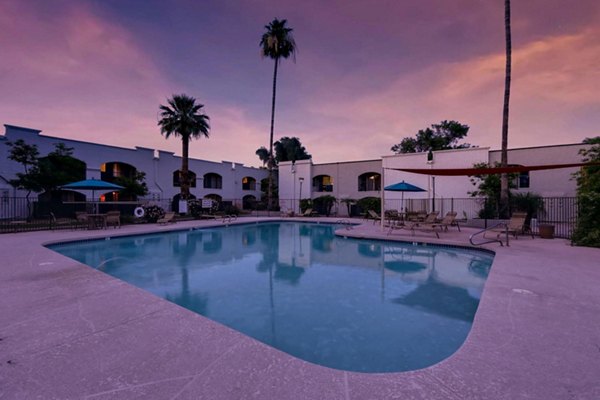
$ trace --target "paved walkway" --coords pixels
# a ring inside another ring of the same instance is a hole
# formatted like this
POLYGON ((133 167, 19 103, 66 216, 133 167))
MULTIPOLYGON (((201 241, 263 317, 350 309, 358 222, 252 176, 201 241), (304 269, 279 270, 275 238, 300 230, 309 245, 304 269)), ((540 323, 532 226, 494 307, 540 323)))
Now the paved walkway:
MULTIPOLYGON (((600 249, 571 247, 567 241, 524 238, 512 242, 509 248, 489 245, 497 252, 471 332, 463 346, 451 357, 429 368, 405 373, 367 374, 340 371, 314 365, 292 357, 210 320, 44 248, 44 243, 110 234, 127 234, 223 224, 215 221, 189 221, 167 226, 146 225, 126 226, 119 230, 38 232, 0 235, 0 399, 361 399, 599 399, 600 393, 600 249)), ((340 231, 346 235, 415 241, 441 242, 465 245, 472 230, 444 233, 438 241, 431 233, 419 232, 414 236, 396 230, 390 236, 369 222, 353 229, 340 231)), ((255 217, 238 221, 257 221, 255 217)))

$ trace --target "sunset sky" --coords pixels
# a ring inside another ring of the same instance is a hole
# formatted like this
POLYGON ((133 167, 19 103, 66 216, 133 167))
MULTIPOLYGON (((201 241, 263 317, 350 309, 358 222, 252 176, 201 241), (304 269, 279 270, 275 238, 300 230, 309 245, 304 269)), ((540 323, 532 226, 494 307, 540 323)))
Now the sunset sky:
MULTIPOLYGON (((472 127, 466 141, 479 146, 500 147, 504 68, 504 1, 500 0, 350 0, 254 1, 202 0, 79 0, 0 0, 0 123, 40 129, 43 134, 128 147, 141 146, 181 152, 179 139, 162 137, 157 126, 158 106, 174 93, 186 93, 204 104, 211 123, 210 138, 191 142, 190 156, 216 161, 225 160, 260 165, 254 150, 268 143, 273 60, 260 58, 259 43, 265 25, 274 18, 287 19, 299 49, 295 62, 285 59, 279 71, 275 137, 298 136, 316 163, 377 158, 391 153, 390 147, 423 128, 445 119, 457 120, 472 127)), ((600 132, 600 0, 524 0, 512 2, 513 76, 508 147, 575 143, 600 132)))

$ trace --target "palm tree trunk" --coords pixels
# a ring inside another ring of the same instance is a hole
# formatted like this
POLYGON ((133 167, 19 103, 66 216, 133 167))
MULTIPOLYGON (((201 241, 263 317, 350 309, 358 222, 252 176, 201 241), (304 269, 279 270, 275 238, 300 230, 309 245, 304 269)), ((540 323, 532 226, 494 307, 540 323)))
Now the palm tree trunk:
POLYGON ((180 198, 182 200, 188 200, 190 192, 189 189, 190 185, 189 180, 189 139, 186 135, 182 135, 182 160, 181 175, 180 190, 181 195, 180 198))
MULTIPOLYGON (((507 166, 508 132, 509 110, 510 87, 511 81, 511 38, 510 15, 510 0, 505 0, 505 28, 506 50, 506 66, 505 79, 504 102, 503 110, 502 133, 501 156, 501 166, 507 166)), ((500 213, 500 217, 504 218, 508 216, 508 199, 509 195, 508 174, 501 174, 500 213)))
POLYGON ((276 85, 277 79, 278 63, 279 59, 275 57, 273 81, 272 102, 271 124, 270 129, 269 155, 268 168, 269 172, 268 181, 268 208, 270 211, 273 207, 273 173, 274 161, 273 150, 274 128, 274 119, 276 99, 276 85))

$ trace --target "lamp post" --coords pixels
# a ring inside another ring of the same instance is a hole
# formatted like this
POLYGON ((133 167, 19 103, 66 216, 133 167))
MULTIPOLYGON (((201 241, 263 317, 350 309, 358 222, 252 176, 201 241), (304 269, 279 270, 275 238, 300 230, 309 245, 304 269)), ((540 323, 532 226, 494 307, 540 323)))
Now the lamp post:
MULTIPOLYGON (((298 178, 299 182, 299 201, 301 201, 302 197, 302 186, 304 179, 303 177, 300 177, 298 178)), ((298 203, 298 213, 302 212, 301 211, 298 203)))
POLYGON ((292 162, 291 169, 293 184, 293 191, 291 208, 288 212, 296 213, 296 191, 295 193, 296 187, 296 182, 295 178, 296 174, 295 162, 293 160, 292 162))
MULTIPOLYGON (((431 178, 432 197, 431 204, 431 211, 434 212, 435 210, 435 176, 432 175, 431 178)), ((427 164, 429 164, 431 169, 433 169, 434 159, 434 155, 432 150, 430 149, 427 155, 427 164)))

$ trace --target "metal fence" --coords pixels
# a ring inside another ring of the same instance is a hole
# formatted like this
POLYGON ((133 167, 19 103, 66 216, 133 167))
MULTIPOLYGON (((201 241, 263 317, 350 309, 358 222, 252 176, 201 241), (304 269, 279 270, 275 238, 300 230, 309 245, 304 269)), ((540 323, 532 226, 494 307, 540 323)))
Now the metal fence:
MULTIPOLYGON (((58 229, 70 226, 65 221, 74 218, 77 211, 82 211, 104 213, 108 211, 118 210, 126 221, 129 218, 133 219, 133 211, 137 206, 150 204, 159 206, 166 211, 173 211, 173 205, 170 199, 157 200, 144 198, 134 202, 77 202, 43 201, 36 199, 32 196, 29 200, 24 197, 1 197, 0 202, 0 232, 11 232, 25 230, 58 229), (63 223, 56 224, 56 219, 63 223)), ((486 206, 486 198, 437 198, 435 199, 385 199, 385 210, 396 210, 409 212, 428 211, 436 210, 441 216, 450 211, 457 211, 458 218, 476 226, 486 227, 497 221, 492 218, 482 218, 482 211, 486 206)), ((537 234, 541 224, 553 224, 555 237, 570 238, 577 221, 578 210, 577 199, 573 197, 543 197, 543 207, 531 221, 531 229, 537 234)), ((298 212, 300 203, 299 199, 276 199, 273 209, 269 210, 265 202, 236 199, 223 199, 218 204, 218 211, 226 213, 242 213, 254 216, 280 216, 284 213, 298 212)), ((361 217, 367 212, 355 204, 351 205, 349 214, 347 205, 337 201, 331 209, 331 216, 346 217, 350 216, 361 217)))

